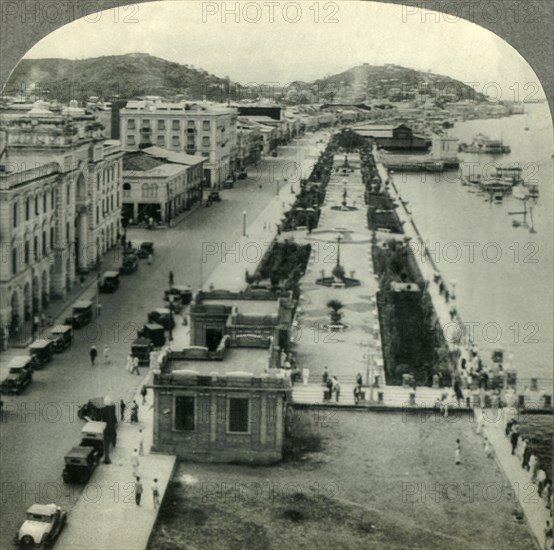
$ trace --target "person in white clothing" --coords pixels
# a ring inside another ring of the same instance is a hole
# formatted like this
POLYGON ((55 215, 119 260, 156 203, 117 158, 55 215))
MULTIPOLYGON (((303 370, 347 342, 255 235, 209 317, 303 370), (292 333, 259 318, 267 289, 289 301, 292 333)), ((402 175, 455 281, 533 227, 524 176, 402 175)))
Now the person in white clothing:
POLYGON ((310 372, 308 367, 304 367, 302 373, 303 381, 303 385, 306 386, 307 386, 309 378, 309 372, 310 372))

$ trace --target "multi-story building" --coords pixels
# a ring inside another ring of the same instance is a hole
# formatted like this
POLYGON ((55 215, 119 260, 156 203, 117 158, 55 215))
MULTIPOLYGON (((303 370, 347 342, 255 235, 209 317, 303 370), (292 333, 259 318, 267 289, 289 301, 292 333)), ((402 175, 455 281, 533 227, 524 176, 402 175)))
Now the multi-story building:
POLYGON ((0 321, 3 326, 10 326, 13 333, 55 297, 64 297, 74 284, 78 273, 87 270, 98 263, 102 255, 116 243, 119 234, 122 174, 122 154, 118 142, 107 141, 103 136, 103 128, 93 117, 75 109, 70 113, 56 115, 43 107, 38 106, 24 114, 12 115, 3 114, 0 118, 0 133, 3 137, 0 152, 0 241, 3 259, 0 263, 0 321))
POLYGON ((243 169, 249 165, 256 164, 261 158, 261 153, 263 150, 263 139, 259 125, 243 117, 239 116, 237 122, 237 155, 236 159, 237 169, 243 169))
POLYGON ((236 109, 219 104, 203 102, 199 103, 166 103, 159 101, 129 101, 124 109, 120 109, 120 135, 123 149, 128 152, 151 146, 156 146, 174 151, 182 151, 191 155, 198 154, 205 158, 204 171, 205 186, 214 187, 220 185, 233 169, 237 152, 237 142, 236 129, 237 113, 236 109))
POLYGON ((147 221, 151 218, 157 223, 169 223, 172 218, 201 201, 204 158, 200 156, 174 152, 157 147, 151 147, 139 151, 125 153, 123 161, 123 183, 122 218, 125 224, 147 221))

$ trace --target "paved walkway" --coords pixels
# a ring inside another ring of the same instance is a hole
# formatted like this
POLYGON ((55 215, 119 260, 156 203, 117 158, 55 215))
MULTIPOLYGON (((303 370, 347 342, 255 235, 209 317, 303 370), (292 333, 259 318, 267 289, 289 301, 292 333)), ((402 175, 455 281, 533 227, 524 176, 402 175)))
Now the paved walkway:
MULTIPOLYGON (((485 418, 491 418, 490 422, 485 422, 482 435, 488 438, 495 452, 495 459, 504 472, 511 484, 520 506, 525 514, 529 525, 541 549, 545 548, 544 528, 547 520, 552 524, 552 513, 546 508, 545 501, 538 495, 536 485, 531 482, 529 472, 521 467, 521 459, 516 455, 511 455, 511 446, 509 438, 505 436, 505 427, 509 416, 503 413, 509 410, 504 408, 497 417, 491 410, 485 418)), ((481 408, 475 408, 475 414, 476 422, 480 419, 483 413, 481 408)))
MULTIPOLYGON (((161 502, 174 468, 176 457, 169 455, 149 454, 152 438, 153 411, 150 407, 152 395, 148 396, 147 404, 142 406, 142 397, 137 393, 135 399, 139 405, 139 424, 131 424, 127 421, 118 423, 116 448, 110 453, 111 465, 100 464, 84 489, 81 498, 69 516, 67 526, 56 545, 56 549, 81 550, 136 550, 146 548, 158 511, 153 507, 152 486, 154 477, 158 479, 161 502), (139 447, 139 431, 142 427, 144 431, 144 446, 145 456, 139 457, 140 463, 138 471, 144 491, 140 507, 136 505, 131 462, 131 452, 139 447)), ((143 382, 148 382, 149 374, 143 382)))

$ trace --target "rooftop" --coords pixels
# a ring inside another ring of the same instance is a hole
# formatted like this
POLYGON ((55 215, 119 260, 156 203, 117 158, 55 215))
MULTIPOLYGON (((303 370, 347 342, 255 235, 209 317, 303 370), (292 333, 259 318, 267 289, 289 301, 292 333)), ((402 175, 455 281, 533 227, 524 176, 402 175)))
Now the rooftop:
POLYGON ((188 165, 190 166, 199 164, 205 161, 206 159, 200 155, 191 155, 180 152, 175 152, 155 146, 151 146, 142 150, 145 154, 157 159, 162 159, 170 163, 188 165))
POLYGON ((278 315, 279 311, 279 300, 235 300, 231 299, 227 300, 223 299, 204 299, 201 305, 221 305, 230 307, 237 306, 238 313, 242 315, 258 315, 269 316, 278 315))

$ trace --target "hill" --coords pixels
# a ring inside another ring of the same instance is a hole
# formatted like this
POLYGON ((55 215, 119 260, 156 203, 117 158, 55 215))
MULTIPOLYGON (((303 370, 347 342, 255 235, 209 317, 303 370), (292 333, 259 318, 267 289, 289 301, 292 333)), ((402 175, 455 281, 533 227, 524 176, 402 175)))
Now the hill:
MULTIPOLYGON (((40 88, 37 95, 66 102, 70 99, 84 100, 91 96, 96 96, 104 100, 152 95, 196 100, 205 98, 212 101, 226 101, 228 95, 231 100, 260 99, 257 94, 226 77, 220 77, 209 73, 203 69, 177 63, 143 53, 135 53, 77 60, 59 59, 23 59, 16 68, 10 78, 5 91, 6 96, 27 90, 35 84, 40 88)), ((265 88, 257 89, 263 97, 272 97, 292 103, 327 102, 331 101, 357 102, 380 98, 395 100, 408 99, 425 93, 436 101, 457 100, 471 98, 481 101, 486 99, 469 86, 449 77, 393 65, 375 66, 364 64, 335 75, 328 75, 312 82, 300 81, 290 84, 284 89, 265 88)))

